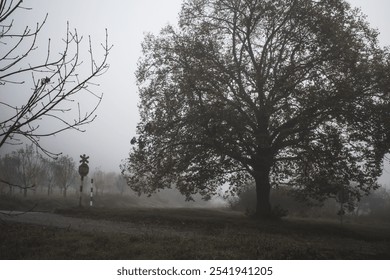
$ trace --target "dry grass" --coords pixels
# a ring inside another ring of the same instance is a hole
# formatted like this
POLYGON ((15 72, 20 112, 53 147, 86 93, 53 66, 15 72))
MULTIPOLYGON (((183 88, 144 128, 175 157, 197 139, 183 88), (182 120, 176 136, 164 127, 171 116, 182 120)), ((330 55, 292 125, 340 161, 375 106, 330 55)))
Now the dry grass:
POLYGON ((116 233, 84 232, 33 225, 25 225, 13 223, 0 223, 0 259, 390 259, 390 228, 383 225, 369 225, 347 224, 341 225, 337 222, 299 219, 288 219, 278 222, 259 222, 246 217, 241 213, 221 209, 149 208, 132 207, 128 208, 91 208, 61 207, 54 212, 75 217, 133 223, 144 226, 150 226, 148 230, 137 233, 116 233), (164 227, 164 234, 158 229, 164 227))

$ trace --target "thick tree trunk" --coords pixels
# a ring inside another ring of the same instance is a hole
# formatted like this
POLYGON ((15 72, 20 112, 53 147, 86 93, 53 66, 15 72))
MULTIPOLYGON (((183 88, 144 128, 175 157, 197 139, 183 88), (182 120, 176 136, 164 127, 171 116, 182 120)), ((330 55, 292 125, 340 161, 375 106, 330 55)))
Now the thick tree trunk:
POLYGON ((270 199, 271 184, 270 183, 270 175, 271 165, 264 162, 258 167, 257 166, 255 179, 256 187, 257 204, 256 207, 256 217, 263 219, 268 219, 272 218, 272 215, 270 199))
POLYGON ((260 218, 271 218, 271 213, 270 194, 271 186, 270 188, 269 176, 265 177, 259 176, 261 177, 256 178, 256 191, 257 199, 256 212, 256 216, 260 218))

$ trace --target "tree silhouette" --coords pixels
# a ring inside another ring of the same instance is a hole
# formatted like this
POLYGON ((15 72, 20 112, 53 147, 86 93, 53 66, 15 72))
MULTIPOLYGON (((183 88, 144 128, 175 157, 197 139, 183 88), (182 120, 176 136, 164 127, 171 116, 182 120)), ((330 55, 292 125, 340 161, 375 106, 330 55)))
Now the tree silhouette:
POLYGON ((9 186, 10 194, 14 193, 13 192, 13 188, 18 188, 22 192, 23 190, 23 196, 26 197, 28 193, 28 190, 36 191, 38 186, 42 181, 44 173, 42 161, 42 158, 32 144, 31 144, 12 152, 10 155, 6 155, 1 161, 2 172, 0 172, 0 183, 3 183, 9 186))
POLYGON ((70 186, 76 182, 77 174, 76 168, 76 164, 72 158, 68 156, 61 156, 55 161, 54 166, 54 179, 56 183, 57 183, 61 190, 63 197, 67 197, 67 191, 70 186))
POLYGON ((359 197, 377 186, 376 180, 381 173, 383 156, 389 151, 389 90, 390 72, 388 51, 378 46, 377 31, 371 29, 358 9, 352 9, 346 1, 322 0, 317 1, 305 0, 248 1, 228 0, 188 0, 183 4, 178 27, 166 26, 158 36, 147 35, 143 43, 143 55, 138 66, 137 77, 139 87, 141 120, 138 126, 138 137, 127 162, 122 168, 130 187, 137 192, 152 193, 162 188, 176 187, 190 199, 193 194, 200 193, 206 198, 215 193, 222 184, 229 183, 234 194, 241 186, 251 180, 255 180, 257 201, 256 216, 266 218, 272 216, 270 193, 273 185, 289 185, 304 196, 319 199, 337 194, 340 189, 348 190, 351 196, 359 197))
POLYGON ((83 126, 93 121, 96 117, 95 113, 102 99, 103 94, 97 94, 95 80, 106 72, 108 68, 107 59, 111 47, 108 44, 108 36, 106 30, 106 40, 102 45, 102 58, 100 62, 96 61, 92 47, 91 37, 89 40, 89 63, 84 66, 81 57, 82 37, 78 35, 77 30, 71 30, 68 25, 62 48, 54 53, 49 39, 46 53, 37 62, 37 51, 42 47, 37 45, 42 29, 46 23, 47 17, 34 28, 26 26, 23 32, 18 32, 14 22, 12 18, 17 10, 28 10, 21 6, 22 1, 2 0, 0 4, 0 84, 1 90, 0 109, 1 113, 0 124, 0 147, 6 144, 20 144, 26 139, 33 143, 49 156, 57 156, 43 147, 38 143, 41 137, 51 136, 70 129, 83 131, 83 126), (88 96, 88 106, 92 106, 90 110, 84 112, 80 103, 75 104, 78 98, 88 96), (27 76, 32 77, 31 84, 27 83, 27 76))

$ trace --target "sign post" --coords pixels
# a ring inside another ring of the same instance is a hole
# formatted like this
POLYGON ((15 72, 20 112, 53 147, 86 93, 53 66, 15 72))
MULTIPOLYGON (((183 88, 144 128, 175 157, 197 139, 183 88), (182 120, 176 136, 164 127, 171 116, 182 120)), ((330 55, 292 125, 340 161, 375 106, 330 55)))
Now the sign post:
POLYGON ((87 176, 87 175, 89 171, 89 165, 88 167, 89 160, 88 162, 89 156, 84 155, 80 155, 81 161, 80 159, 79 173, 81 177, 80 193, 79 200, 79 207, 82 207, 82 201, 83 183, 84 177, 87 176))

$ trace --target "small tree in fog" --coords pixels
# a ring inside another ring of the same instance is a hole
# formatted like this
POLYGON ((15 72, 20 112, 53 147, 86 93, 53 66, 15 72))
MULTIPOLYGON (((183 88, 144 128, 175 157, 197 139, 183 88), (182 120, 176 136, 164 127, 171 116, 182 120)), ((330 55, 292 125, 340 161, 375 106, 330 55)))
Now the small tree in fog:
POLYGON ((72 157, 66 156, 60 156, 55 162, 55 181, 61 190, 63 196, 66 197, 68 188, 74 184, 77 176, 76 165, 72 157))
POLYGON ((96 192, 95 192, 97 196, 99 195, 103 195, 105 184, 105 175, 103 171, 99 168, 96 168, 92 175, 92 177, 94 181, 94 185, 96 192))
POLYGON ((42 188, 43 187, 45 186, 47 189, 47 195, 49 196, 53 194, 53 189, 55 185, 56 167, 56 161, 50 158, 42 158, 43 163, 42 161, 43 168, 45 172, 44 180, 42 184, 42 188))
POLYGON ((26 197, 29 189, 35 191, 42 180, 42 177, 44 173, 41 156, 36 149, 34 145, 26 145, 25 148, 18 149, 17 151, 11 153, 11 158, 13 158, 13 165, 12 176, 10 179, 10 185, 17 187, 21 190, 23 190, 23 195, 26 197))
POLYGON ((18 178, 17 167, 18 169, 19 163, 19 159, 13 155, 9 154, 7 154, 0 158, 0 183, 4 186, 8 188, 8 194, 13 196, 15 188, 21 188, 21 186, 17 184, 16 178, 18 178))
POLYGON ((126 179, 120 174, 118 174, 115 179, 115 186, 118 191, 122 197, 125 191, 126 191, 127 187, 126 179))
POLYGON ((322 0, 318 1, 304 0, 249 1, 225 0, 187 0, 183 4, 178 27, 166 26, 158 36, 147 35, 143 43, 143 56, 140 61, 137 73, 140 97, 140 110, 141 120, 138 126, 138 136, 131 141, 135 144, 123 172, 127 177, 129 186, 138 193, 153 193, 161 189, 175 186, 189 199, 198 192, 206 198, 215 193, 222 184, 229 183, 233 193, 250 181, 256 181, 256 216, 271 217, 270 191, 273 185, 290 185, 303 195, 319 199, 336 195, 340 189, 347 189, 351 196, 359 197, 377 187, 376 179, 381 175, 383 157, 390 150, 390 56, 388 50, 379 47, 377 31, 371 28, 359 10, 351 8, 346 1, 322 0))

